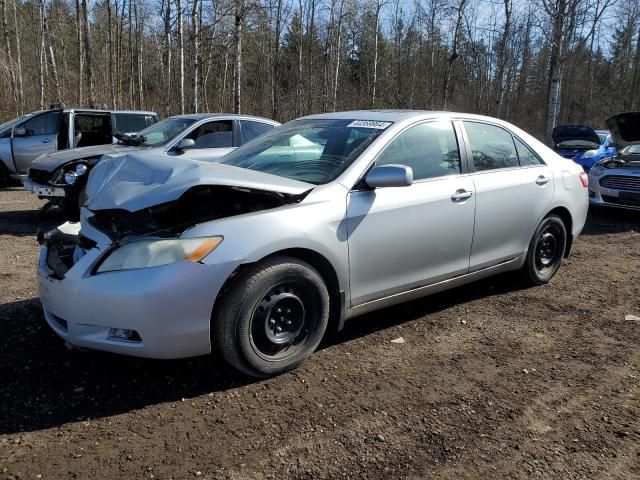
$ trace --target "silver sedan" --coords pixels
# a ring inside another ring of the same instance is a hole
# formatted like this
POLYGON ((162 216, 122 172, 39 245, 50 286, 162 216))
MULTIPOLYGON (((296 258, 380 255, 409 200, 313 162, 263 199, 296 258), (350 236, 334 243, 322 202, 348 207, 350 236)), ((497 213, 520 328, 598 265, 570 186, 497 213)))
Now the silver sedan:
POLYGON ((229 154, 221 163, 178 162, 132 154, 99 162, 90 175, 80 224, 65 224, 43 236, 39 268, 39 291, 47 322, 58 335, 75 346, 153 358, 177 358, 205 354, 216 348, 232 366, 252 376, 265 377, 293 369, 314 352, 328 328, 340 329, 347 318, 515 269, 532 284, 544 284, 553 277, 584 224, 588 207, 587 178, 581 167, 562 158, 519 128, 494 118, 455 113, 362 111, 309 116, 287 123, 229 154))

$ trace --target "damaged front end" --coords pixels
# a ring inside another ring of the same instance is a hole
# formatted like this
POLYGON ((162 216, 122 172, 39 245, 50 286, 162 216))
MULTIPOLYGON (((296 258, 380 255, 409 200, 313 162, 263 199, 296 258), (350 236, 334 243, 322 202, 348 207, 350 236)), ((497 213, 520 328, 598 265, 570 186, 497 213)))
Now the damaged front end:
POLYGON ((114 241, 120 241, 125 238, 153 235, 160 237, 175 237, 180 235, 184 230, 202 222, 275 208, 285 205, 300 202, 309 191, 299 194, 290 194, 232 186, 212 185, 202 185, 191 188, 176 200, 132 212, 122 209, 108 209, 95 211, 93 216, 88 219, 91 225, 106 234, 114 241))
POLYGON ((46 248, 45 262, 50 272, 51 277, 59 280, 63 278, 71 267, 89 250, 97 246, 96 242, 86 237, 79 232, 79 225, 76 223, 67 223, 47 232, 38 232, 37 237, 38 243, 46 248))

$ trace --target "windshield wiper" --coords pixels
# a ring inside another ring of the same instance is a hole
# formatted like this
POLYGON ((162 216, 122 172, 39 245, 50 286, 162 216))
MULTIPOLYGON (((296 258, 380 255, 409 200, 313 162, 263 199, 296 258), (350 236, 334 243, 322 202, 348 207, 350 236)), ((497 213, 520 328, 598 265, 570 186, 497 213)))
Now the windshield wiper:
POLYGON ((142 144, 145 140, 144 136, 136 135, 138 134, 132 135, 128 135, 120 133, 117 133, 113 135, 117 139, 122 143, 126 145, 135 146, 142 144))

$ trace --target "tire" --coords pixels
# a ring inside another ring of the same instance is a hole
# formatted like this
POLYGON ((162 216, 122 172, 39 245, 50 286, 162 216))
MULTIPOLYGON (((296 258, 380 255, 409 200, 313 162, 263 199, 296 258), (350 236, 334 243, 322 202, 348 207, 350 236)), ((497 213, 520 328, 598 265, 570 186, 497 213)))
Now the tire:
POLYGON ((328 290, 320 274, 307 263, 291 257, 279 256, 264 260, 250 267, 239 276, 214 309, 211 328, 212 344, 222 355, 227 362, 240 371, 252 377, 263 378, 277 375, 294 369, 314 352, 324 335, 328 323, 330 304, 328 290))
POLYGON ((0 159, 0 188, 5 188, 9 186, 9 178, 8 171, 0 159))
POLYGON ((525 264, 522 270, 522 275, 527 282, 536 285, 540 285, 547 284, 556 273, 562 262, 567 241, 566 227, 562 219, 556 215, 550 215, 544 218, 536 230, 530 242, 525 264))

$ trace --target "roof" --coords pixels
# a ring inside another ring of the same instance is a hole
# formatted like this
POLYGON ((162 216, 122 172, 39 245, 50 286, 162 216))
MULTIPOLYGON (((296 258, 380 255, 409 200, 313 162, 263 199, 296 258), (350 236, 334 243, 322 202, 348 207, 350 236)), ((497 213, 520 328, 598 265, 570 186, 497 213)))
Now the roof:
POLYGON ((157 113, 152 111, 132 110, 114 110, 108 109, 86 108, 81 108, 65 107, 63 108, 55 108, 39 110, 36 110, 28 113, 28 115, 33 115, 47 112, 56 111, 70 112, 93 113, 115 113, 134 114, 157 115, 157 113))
POLYGON ((196 114, 191 114, 175 115, 167 118, 185 118, 192 119, 196 121, 208 119, 218 118, 231 119, 237 119, 254 120, 278 124, 278 122, 268 118, 246 115, 239 114, 221 113, 200 113, 196 114))
POLYGON ((394 122, 413 117, 420 117, 424 118, 435 117, 448 117, 489 121, 495 123, 506 123, 498 118, 468 113, 447 111, 409 110, 357 110, 351 111, 319 114, 303 117, 306 119, 328 119, 361 120, 394 122))

